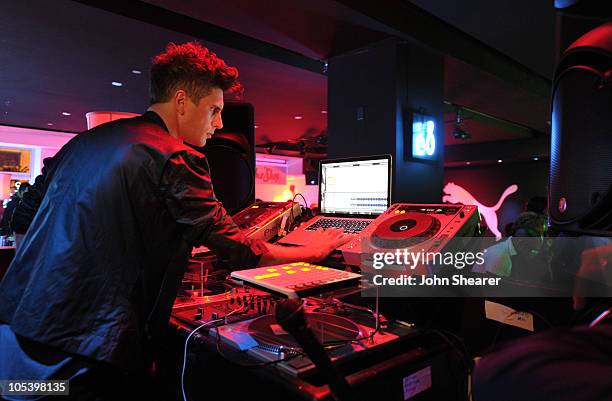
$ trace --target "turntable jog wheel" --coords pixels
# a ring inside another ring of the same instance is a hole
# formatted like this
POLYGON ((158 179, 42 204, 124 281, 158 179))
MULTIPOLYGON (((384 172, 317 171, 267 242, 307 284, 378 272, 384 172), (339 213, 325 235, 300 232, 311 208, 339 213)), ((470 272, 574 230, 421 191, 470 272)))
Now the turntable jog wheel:
POLYGON ((400 214, 387 219, 377 226, 370 239, 374 245, 381 248, 390 248, 392 249, 409 247, 425 241, 436 235, 440 229, 440 221, 433 216, 421 213, 408 212, 404 214, 400 214))

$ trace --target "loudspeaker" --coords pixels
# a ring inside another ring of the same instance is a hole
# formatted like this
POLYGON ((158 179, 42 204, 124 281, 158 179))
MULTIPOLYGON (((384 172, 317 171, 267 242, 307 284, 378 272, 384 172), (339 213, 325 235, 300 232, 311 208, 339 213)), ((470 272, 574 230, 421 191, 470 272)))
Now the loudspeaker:
POLYGON ((612 23, 606 23, 585 34, 576 41, 563 53, 555 73, 552 98, 551 161, 549 203, 550 223, 553 228, 563 231, 606 235, 612 232, 612 48, 612 23))
POLYGON ((612 16, 612 6, 609 2, 598 0, 555 0, 554 3, 556 9, 565 13, 581 16, 599 18, 603 18, 612 16))
POLYGON ((213 137, 209 139, 204 147, 198 149, 207 157, 211 171, 211 177, 215 194, 231 216, 253 203, 255 198, 255 159, 254 110, 252 104, 240 102, 226 102, 222 114, 223 128, 217 131, 213 137))

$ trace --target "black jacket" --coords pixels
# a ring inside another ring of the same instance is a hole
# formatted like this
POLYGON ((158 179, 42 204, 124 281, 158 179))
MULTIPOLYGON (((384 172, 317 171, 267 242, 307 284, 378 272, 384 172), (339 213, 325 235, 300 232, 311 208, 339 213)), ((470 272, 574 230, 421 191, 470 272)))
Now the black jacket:
POLYGON ((26 223, 35 214, 21 246, 0 285, 0 321, 8 322, 14 332, 29 339, 76 354, 126 367, 141 358, 143 341, 151 321, 166 323, 174 296, 193 246, 206 245, 238 268, 255 267, 266 248, 263 243, 245 238, 214 195, 206 160, 203 155, 171 136, 159 116, 151 111, 142 116, 110 122, 78 135, 62 148, 54 158, 46 160, 43 172, 16 212, 15 217, 26 223), (167 293, 156 305, 161 286, 167 293))

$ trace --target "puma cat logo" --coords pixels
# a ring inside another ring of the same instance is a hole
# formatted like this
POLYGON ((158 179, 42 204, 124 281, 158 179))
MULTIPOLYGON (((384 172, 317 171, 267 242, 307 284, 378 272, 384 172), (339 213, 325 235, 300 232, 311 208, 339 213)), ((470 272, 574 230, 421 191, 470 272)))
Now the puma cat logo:
POLYGON ((444 186, 443 191, 445 194, 443 197, 443 202, 455 203, 459 203, 467 205, 476 205, 480 213, 483 217, 488 227, 495 236, 497 241, 501 239, 502 235, 498 229, 498 217, 496 213, 507 197, 518 190, 518 185, 510 185, 502 194, 497 203, 493 207, 486 206, 477 201, 474 196, 462 187, 450 182, 444 186))

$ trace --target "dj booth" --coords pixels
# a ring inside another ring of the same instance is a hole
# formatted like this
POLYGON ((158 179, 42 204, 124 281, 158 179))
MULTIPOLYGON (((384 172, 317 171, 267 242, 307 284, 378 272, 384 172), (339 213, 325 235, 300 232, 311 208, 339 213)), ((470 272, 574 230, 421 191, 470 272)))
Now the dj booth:
MULTIPOLYGON (((181 392, 190 400, 207 399, 241 400, 253 398, 271 400, 413 400, 465 399, 468 395, 468 376, 471 366, 463 341, 452 331, 421 323, 403 310, 402 300, 382 298, 362 274, 362 265, 370 263, 372 252, 426 246, 429 251, 442 251, 454 237, 479 234, 479 216, 476 206, 441 204, 391 204, 391 156, 383 155, 322 161, 319 170, 319 214, 313 217, 296 202, 256 202, 234 214, 233 220, 247 236, 287 246, 306 246, 321 233, 316 229, 332 227, 341 228, 352 239, 320 264, 297 262, 246 270, 223 265, 205 248, 197 249, 173 308, 171 320, 179 362, 181 392), (281 311, 290 304, 287 298, 300 307, 288 315, 302 320, 302 325, 294 331, 287 328, 281 311)), ((462 300, 452 300, 434 314, 461 316, 462 300)), ((421 303, 423 310, 437 301, 421 303)))
MULTIPOLYGON (((318 369, 298 342, 278 324, 275 311, 283 300, 282 294, 276 291, 266 291, 226 278, 225 274, 217 274, 210 278, 205 290, 208 295, 198 296, 196 302, 186 297, 180 297, 175 305, 171 322, 186 358, 185 367, 181 367, 183 386, 190 400, 213 399, 236 400, 248 399, 285 400, 333 400, 325 374, 318 369)), ((448 332, 422 329, 416 325, 400 320, 389 321, 376 307, 377 300, 362 298, 357 283, 347 287, 301 298, 308 326, 350 388, 351 400, 408 400, 465 399, 468 367, 460 341, 448 332)), ((310 268, 322 272, 323 267, 307 264, 290 264, 262 269, 269 270, 290 267, 291 271, 310 268)))
MULTIPOLYGON (((373 246, 398 248, 423 243, 430 244, 433 249, 442 249, 455 235, 474 235, 479 217, 475 207, 459 205, 423 205, 395 204, 371 221, 361 234, 320 264, 298 262, 247 270, 220 269, 213 255, 203 248, 195 255, 173 308, 171 326, 177 339, 175 352, 182 354, 179 365, 181 386, 190 400, 211 399, 240 400, 251 397, 273 400, 332 400, 328 372, 323 372, 307 350, 277 320, 277 309, 287 299, 299 299, 307 327, 329 359, 334 371, 348 383, 350 396, 338 399, 373 400, 413 400, 466 399, 468 392, 468 375, 471 363, 461 339, 451 332, 414 323, 398 307, 398 302, 365 295, 362 291, 368 286, 356 266, 362 256, 369 252, 361 242, 365 235, 376 239, 373 246)), ((301 213, 294 202, 283 202, 257 202, 233 216, 236 223, 251 237, 274 241, 301 213)), ((315 218, 301 226, 309 226, 315 218)))

